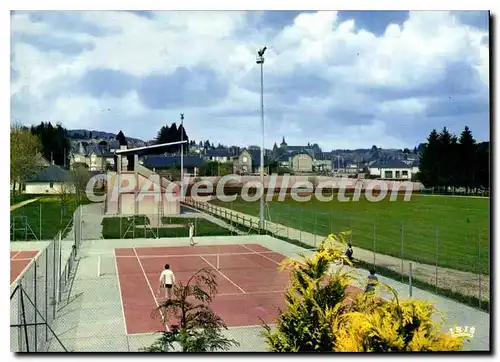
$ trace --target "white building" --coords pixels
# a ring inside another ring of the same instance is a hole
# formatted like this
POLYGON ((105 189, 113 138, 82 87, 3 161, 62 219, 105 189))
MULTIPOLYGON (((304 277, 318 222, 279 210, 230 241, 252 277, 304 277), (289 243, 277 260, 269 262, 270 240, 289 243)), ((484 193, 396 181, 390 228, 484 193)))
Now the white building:
POLYGON ((26 194, 71 194, 75 193, 75 186, 72 180, 71 173, 56 165, 52 165, 47 167, 40 172, 32 179, 26 182, 25 191, 26 194))
POLYGON ((371 176, 377 176, 381 179, 394 180, 411 180, 412 174, 412 167, 399 160, 395 159, 396 160, 389 160, 381 162, 377 162, 369 166, 369 171, 371 176))

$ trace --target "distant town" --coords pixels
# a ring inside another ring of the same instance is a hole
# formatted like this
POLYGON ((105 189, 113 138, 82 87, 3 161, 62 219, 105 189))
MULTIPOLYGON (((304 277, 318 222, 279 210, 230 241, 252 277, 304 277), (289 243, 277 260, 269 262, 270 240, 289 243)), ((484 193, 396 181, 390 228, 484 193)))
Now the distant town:
MULTIPOLYGON (((336 175, 341 174, 356 178, 360 173, 367 177, 390 179, 402 179, 411 180, 418 171, 419 158, 418 154, 420 146, 413 149, 382 149, 375 145, 366 149, 344 150, 324 150, 315 143, 300 145, 288 145, 285 135, 280 140, 274 143, 273 147, 265 150, 264 165, 264 173, 327 175, 336 175)), ((260 172, 260 146, 250 145, 244 147, 233 145, 214 144, 209 141, 199 141, 189 140, 184 156, 184 164, 185 172, 192 175, 221 176, 231 173, 242 174, 255 174, 260 172)), ((70 167, 86 167, 89 171, 100 172, 115 169, 114 151, 124 147, 133 148, 155 144, 157 140, 144 141, 126 137, 126 144, 120 144, 120 136, 99 131, 69 130, 71 149, 69 156, 70 167)), ((153 155, 144 155, 139 158, 139 162, 150 169, 164 173, 170 169, 180 168, 179 148, 173 152, 158 151, 153 155)))

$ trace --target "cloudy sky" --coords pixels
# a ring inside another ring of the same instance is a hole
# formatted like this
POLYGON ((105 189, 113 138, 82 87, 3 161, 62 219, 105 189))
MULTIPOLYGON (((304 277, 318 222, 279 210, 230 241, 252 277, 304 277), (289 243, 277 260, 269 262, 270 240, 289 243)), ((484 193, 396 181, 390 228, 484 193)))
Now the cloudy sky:
POLYGON ((128 136, 147 140, 154 138, 161 126, 179 120, 179 114, 184 113, 187 133, 191 139, 240 145, 260 144, 260 70, 255 61, 256 50, 264 45, 268 47, 264 69, 264 87, 266 148, 285 136, 288 144, 298 145, 316 142, 326 150, 341 148, 412 147, 423 141, 432 129, 447 127, 457 134, 468 124, 477 140, 489 140, 489 47, 488 14, 484 12, 343 12, 115 12, 107 11, 71 12, 16 12, 11 14, 11 120, 31 124, 49 120, 60 121, 67 129, 84 128, 117 133, 120 129, 128 136))

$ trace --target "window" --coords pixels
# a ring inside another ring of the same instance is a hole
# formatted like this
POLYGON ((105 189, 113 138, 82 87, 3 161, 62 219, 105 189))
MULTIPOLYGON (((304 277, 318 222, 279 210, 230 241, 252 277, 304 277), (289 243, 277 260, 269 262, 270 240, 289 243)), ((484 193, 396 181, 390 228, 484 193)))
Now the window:
POLYGON ((242 159, 244 163, 247 163, 248 161, 247 157, 245 156, 243 156, 242 159))
POLYGON ((391 171, 385 171, 384 174, 384 178, 393 178, 393 172, 391 171))
POLYGON ((404 176, 408 176, 408 171, 404 170, 403 172, 402 170, 402 175, 404 176))
POLYGON ((398 169, 398 171, 395 171, 395 176, 396 178, 400 178, 401 177, 401 173, 398 169))
POLYGON ((53 186, 53 182, 50 182, 49 186, 52 190, 53 186))

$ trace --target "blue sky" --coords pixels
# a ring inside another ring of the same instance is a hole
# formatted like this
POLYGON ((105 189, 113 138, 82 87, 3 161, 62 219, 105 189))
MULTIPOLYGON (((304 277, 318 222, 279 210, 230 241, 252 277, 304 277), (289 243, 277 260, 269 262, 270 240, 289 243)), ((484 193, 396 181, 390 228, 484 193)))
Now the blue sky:
POLYGON ((268 48, 264 70, 264 92, 267 148, 285 136, 289 144, 317 143, 326 150, 341 148, 412 147, 425 140, 431 130, 445 127, 458 134, 468 124, 477 140, 489 140, 489 28, 487 12, 384 11, 299 12, 295 11, 223 12, 117 12, 107 11, 85 12, 16 12, 11 14, 11 120, 31 124, 49 120, 62 122, 66 128, 86 128, 112 132, 123 130, 126 136, 152 140, 163 125, 178 122, 180 113, 184 113, 187 132, 190 138, 243 146, 260 143, 260 71, 255 62, 256 50, 265 44, 268 48))

